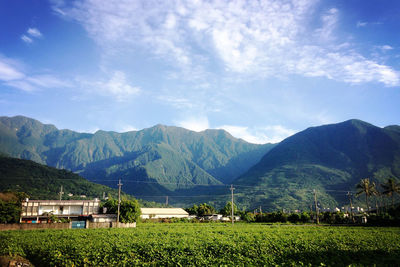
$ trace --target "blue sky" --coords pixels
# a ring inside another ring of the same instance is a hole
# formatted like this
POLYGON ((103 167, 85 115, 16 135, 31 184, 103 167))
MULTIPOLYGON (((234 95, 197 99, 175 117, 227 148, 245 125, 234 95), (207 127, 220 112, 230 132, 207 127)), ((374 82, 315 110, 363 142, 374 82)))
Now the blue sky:
POLYGON ((208 128, 224 128, 234 136, 256 143, 277 142, 294 133, 308 127, 356 118, 381 126, 400 124, 400 2, 383 0, 301 0, 227 1, 79 0, 73 1, 51 0, 1 0, 0 5, 0 116, 25 115, 56 126, 83 132, 94 132, 99 129, 122 132, 150 127, 158 123, 179 126, 198 131, 208 128))

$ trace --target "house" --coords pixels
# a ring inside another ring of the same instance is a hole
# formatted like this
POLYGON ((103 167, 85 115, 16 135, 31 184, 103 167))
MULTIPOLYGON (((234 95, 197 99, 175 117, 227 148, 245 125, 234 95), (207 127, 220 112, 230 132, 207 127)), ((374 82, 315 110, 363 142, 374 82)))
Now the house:
POLYGON ((206 220, 214 221, 218 221, 222 219, 223 217, 223 215, 219 214, 215 214, 211 215, 205 215, 204 218, 206 220))
POLYGON ((26 199, 22 204, 22 212, 20 222, 39 223, 43 222, 47 222, 49 215, 53 214, 59 218, 63 218, 77 221, 86 220, 92 215, 100 213, 99 212, 100 201, 98 199, 90 200, 32 200, 26 199))
MULTIPOLYGON (((204 221, 205 220, 212 221, 217 221, 228 222, 232 220, 230 216, 228 217, 226 217, 220 214, 214 214, 212 215, 207 215, 203 216, 204 221)), ((234 221, 238 221, 240 220, 240 216, 234 216, 234 221)))
POLYGON ((141 218, 143 219, 147 219, 156 218, 154 219, 163 218, 188 218, 189 216, 188 212, 181 208, 141 208, 141 218))
POLYGON ((116 222, 117 220, 117 214, 94 214, 90 215, 91 222, 96 222, 100 223, 107 222, 116 222))

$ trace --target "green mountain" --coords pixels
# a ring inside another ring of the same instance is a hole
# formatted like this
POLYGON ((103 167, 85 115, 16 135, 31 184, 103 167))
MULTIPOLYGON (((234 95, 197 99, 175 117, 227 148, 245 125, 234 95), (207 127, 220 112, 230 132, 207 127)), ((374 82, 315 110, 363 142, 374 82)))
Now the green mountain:
POLYGON ((81 195, 85 195, 87 199, 101 198, 104 192, 106 196, 110 195, 114 197, 118 194, 116 190, 103 185, 93 183, 82 177, 69 171, 58 169, 42 165, 32 161, 0 156, 0 192, 2 191, 9 190, 27 193, 32 199, 58 199, 61 186, 63 186, 63 199, 73 199, 80 198, 81 195), (68 194, 72 194, 72 196, 68 196, 68 194))
POLYGON ((355 190, 355 185, 363 178, 369 178, 377 182, 385 182, 387 178, 400 178, 400 126, 391 126, 380 128, 359 120, 351 120, 340 123, 309 128, 286 139, 272 149, 253 167, 246 173, 232 183, 237 184, 238 200, 253 207, 262 206, 268 209, 277 209, 284 208, 288 209, 308 208, 313 202, 312 189, 316 189, 320 203, 324 207, 333 207, 340 205, 347 204, 348 200, 346 192, 355 190))
POLYGON ((42 164, 70 170, 77 173, 90 180, 115 187, 117 179, 122 179, 124 183, 124 191, 130 193, 138 195, 174 195, 177 190, 190 189, 197 185, 217 185, 230 182, 245 172, 252 166, 259 161, 266 152, 275 145, 270 144, 262 145, 251 144, 233 137, 224 130, 208 130, 198 133, 181 128, 159 125, 146 129, 124 133, 99 131, 93 134, 79 133, 68 130, 58 130, 54 125, 46 125, 29 118, 18 116, 16 117, 0 117, 0 153, 4 153, 14 157, 32 160, 42 164))

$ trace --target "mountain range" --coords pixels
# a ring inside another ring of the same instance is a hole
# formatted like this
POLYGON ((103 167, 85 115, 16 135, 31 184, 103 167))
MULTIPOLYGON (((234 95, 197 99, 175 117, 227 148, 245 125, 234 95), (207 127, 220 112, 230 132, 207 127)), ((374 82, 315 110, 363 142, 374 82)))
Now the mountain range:
POLYGON ((201 132, 193 132, 183 128, 160 125, 138 131, 122 133, 99 131, 93 134, 58 129, 52 125, 43 124, 33 119, 18 116, 16 117, 0 117, 0 152, 12 157, 27 159, 58 168, 70 170, 92 181, 115 187, 118 179, 122 179, 124 191, 138 197, 153 196, 170 196, 175 203, 186 204, 205 202, 220 205, 229 200, 229 184, 235 184, 235 198, 241 207, 252 208, 262 206, 264 210, 274 210, 283 208, 298 209, 307 209, 313 200, 312 190, 316 189, 321 206, 330 207, 347 203, 347 191, 354 191, 359 180, 368 177, 377 182, 383 182, 388 178, 398 179, 400 175, 400 126, 390 126, 381 128, 359 120, 350 120, 340 123, 308 128, 276 144, 252 144, 233 137, 225 130, 208 130, 201 132))
POLYGON ((261 145, 251 144, 233 137, 227 132, 223 130, 208 130, 201 132, 194 132, 182 128, 159 125, 146 129, 122 133, 99 131, 93 134, 79 133, 69 130, 58 130, 55 126, 44 124, 34 119, 18 116, 16 117, 0 117, 0 152, 13 157, 27 159, 61 169, 67 169, 79 174, 90 180, 115 187, 118 179, 122 179, 124 183, 124 191, 131 194, 140 195, 174 195, 174 191, 181 189, 189 189, 197 185, 219 185, 230 182, 245 172, 260 160, 274 145, 270 144, 261 145))
POLYGON ((353 192, 357 183, 364 178, 369 178, 377 183, 384 183, 389 178, 400 179, 400 126, 390 126, 381 128, 359 120, 349 120, 341 123, 308 128, 284 140, 270 151, 254 166, 245 174, 234 181, 235 184, 247 186, 241 190, 243 195, 254 195, 251 201, 254 205, 261 204, 270 209, 275 209, 283 207, 290 207, 305 208, 305 204, 313 202, 313 189, 317 190, 321 202, 327 207, 349 202, 348 201, 347 191, 353 192))

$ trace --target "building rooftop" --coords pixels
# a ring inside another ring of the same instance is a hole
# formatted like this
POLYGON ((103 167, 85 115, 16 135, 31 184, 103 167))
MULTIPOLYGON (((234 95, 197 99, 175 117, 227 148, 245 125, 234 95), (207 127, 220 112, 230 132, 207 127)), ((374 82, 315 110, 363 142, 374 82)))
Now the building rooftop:
POLYGON ((188 212, 181 208, 141 208, 141 211, 142 215, 149 215, 153 214, 162 215, 188 215, 188 212))
POLYGON ((99 199, 89 200, 35 200, 27 199, 29 200, 24 202, 43 203, 58 203, 62 204, 71 203, 81 203, 86 202, 84 203, 91 202, 100 202, 100 200, 99 199))

